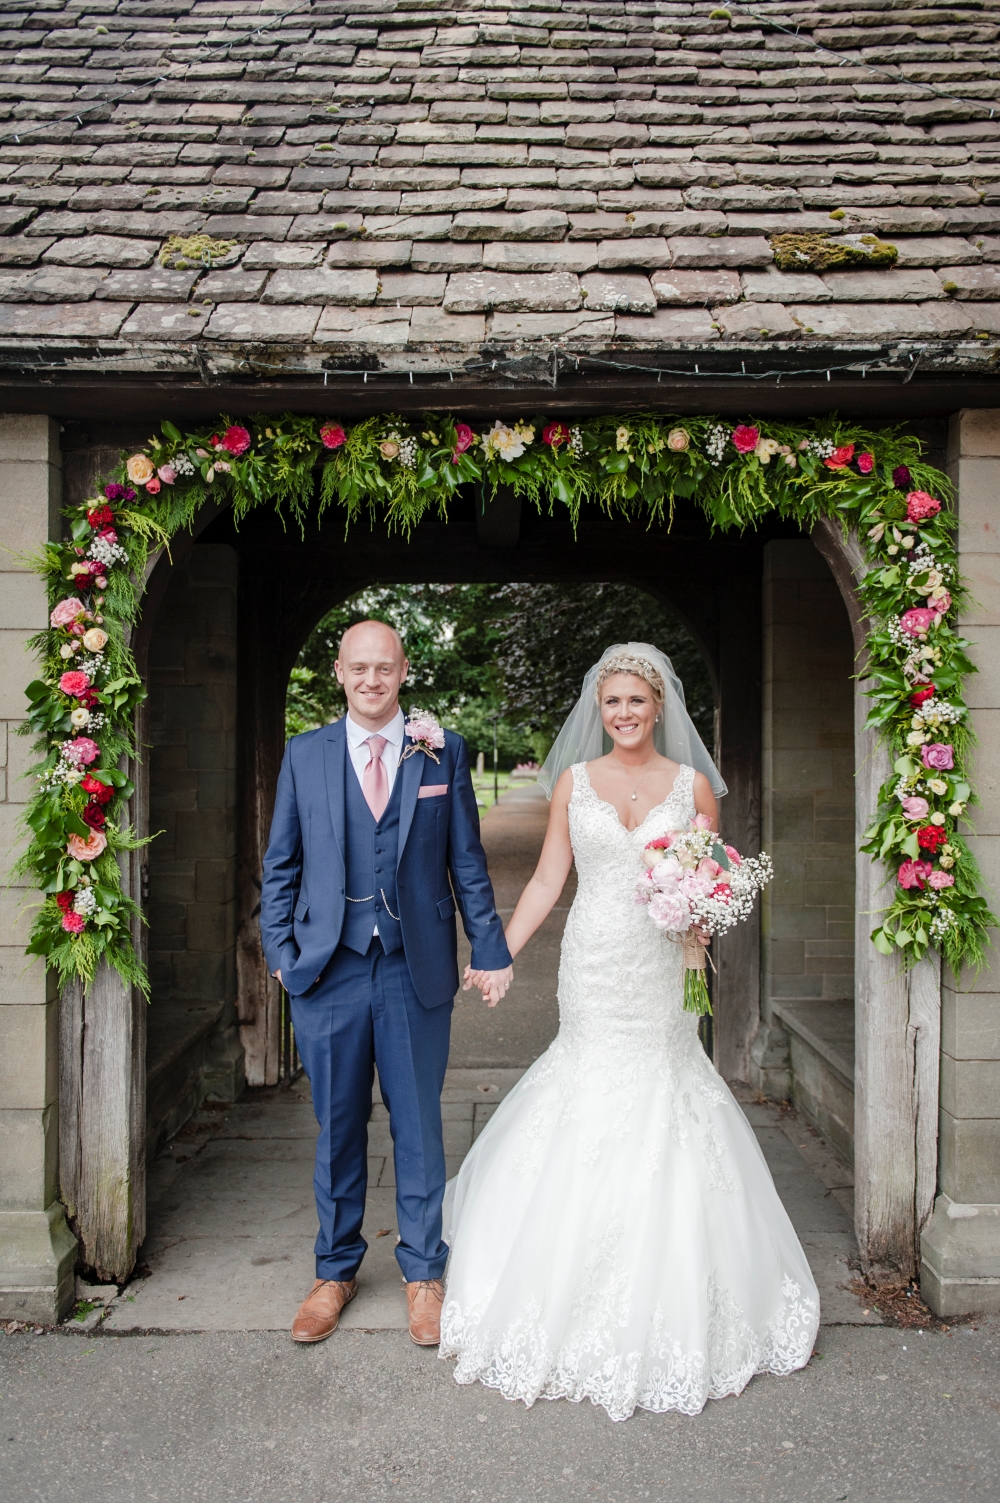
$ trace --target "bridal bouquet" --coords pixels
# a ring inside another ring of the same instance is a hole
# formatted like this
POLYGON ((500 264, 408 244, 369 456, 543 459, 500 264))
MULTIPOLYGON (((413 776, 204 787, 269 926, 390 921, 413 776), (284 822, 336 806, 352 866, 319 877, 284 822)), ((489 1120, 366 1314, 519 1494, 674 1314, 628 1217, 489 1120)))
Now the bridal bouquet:
POLYGON ((755 896, 773 876, 770 858, 765 854, 746 859, 711 831, 708 816, 698 814, 687 831, 670 832, 650 842, 642 853, 645 869, 637 880, 635 902, 647 906, 653 924, 679 938, 684 950, 684 1009, 699 1015, 712 1013, 705 975, 706 947, 699 942, 695 929, 711 935, 724 933, 750 916, 755 896))

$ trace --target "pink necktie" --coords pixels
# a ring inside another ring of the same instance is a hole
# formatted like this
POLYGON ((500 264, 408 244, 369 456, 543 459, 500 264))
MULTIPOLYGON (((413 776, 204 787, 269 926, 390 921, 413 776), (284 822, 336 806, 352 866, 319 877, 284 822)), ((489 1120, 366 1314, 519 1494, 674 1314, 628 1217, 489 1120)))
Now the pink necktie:
POLYGON ((380 735, 372 735, 366 739, 371 751, 370 759, 364 770, 362 784, 365 799, 376 821, 379 821, 389 801, 389 792, 387 772, 382 761, 382 754, 388 740, 380 735))

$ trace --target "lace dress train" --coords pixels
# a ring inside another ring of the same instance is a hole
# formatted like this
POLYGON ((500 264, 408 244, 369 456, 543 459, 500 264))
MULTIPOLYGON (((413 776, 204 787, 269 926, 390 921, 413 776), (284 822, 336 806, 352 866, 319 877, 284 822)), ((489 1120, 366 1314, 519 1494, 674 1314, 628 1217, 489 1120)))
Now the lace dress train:
POLYGON ((697 1414, 708 1399, 739 1393, 755 1373, 788 1374, 808 1362, 818 1326, 818 1295, 809 1267, 747 1119, 700 1047, 696 1018, 682 1010, 681 950, 654 926, 632 897, 643 845, 669 829, 685 828, 693 814, 693 769, 682 767, 670 796, 634 831, 626 831, 613 808, 594 794, 585 764, 577 764, 568 815, 579 885, 563 938, 559 978, 560 1027, 556 1039, 499 1106, 446 1190, 445 1236, 451 1246, 439 1355, 455 1358, 458 1383, 479 1381, 529 1405, 539 1398, 591 1399, 619 1421, 639 1408, 697 1414))

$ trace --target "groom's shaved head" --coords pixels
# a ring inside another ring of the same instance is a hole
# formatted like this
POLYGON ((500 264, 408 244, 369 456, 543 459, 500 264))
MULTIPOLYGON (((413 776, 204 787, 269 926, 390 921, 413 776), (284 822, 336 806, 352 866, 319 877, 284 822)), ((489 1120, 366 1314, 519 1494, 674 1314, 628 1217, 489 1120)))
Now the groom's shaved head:
POLYGON ((352 653, 362 653, 366 656, 373 653, 390 657, 401 663, 407 660, 402 640, 397 630, 386 623, 372 619, 351 624, 343 634, 338 649, 338 662, 346 663, 352 653))

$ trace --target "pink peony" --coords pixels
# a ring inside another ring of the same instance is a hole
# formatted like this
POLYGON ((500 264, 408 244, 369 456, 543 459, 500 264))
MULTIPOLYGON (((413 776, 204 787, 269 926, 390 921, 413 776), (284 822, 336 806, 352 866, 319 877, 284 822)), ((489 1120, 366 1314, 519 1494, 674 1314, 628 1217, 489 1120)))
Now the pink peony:
POLYGON ((730 845, 725 845, 724 848, 732 866, 740 866, 742 859, 738 851, 730 845))
POLYGON ((938 612, 927 607, 915 607, 906 611, 900 618, 900 626, 907 635, 914 637, 924 637, 938 618, 938 612))
POLYGON ((221 446, 234 456, 243 455, 249 448, 252 441, 250 431, 239 425, 231 425, 221 438, 221 446))
POLYGON ((404 728, 407 736, 415 742, 420 742, 434 749, 442 749, 445 745, 445 735, 443 730, 432 718, 416 717, 407 721, 404 728))
POLYGON ((62 692, 73 697, 80 697, 91 687, 91 681, 86 673, 76 670, 72 670, 63 673, 59 680, 59 687, 62 692))
POLYGON ((907 818, 914 820, 927 818, 930 807, 928 800, 919 796, 911 796, 901 799, 901 805, 907 818))
POLYGON ((168 463, 158 468, 157 475, 164 484, 173 485, 176 481, 178 473, 173 464, 168 463))
POLYGON ((67 932, 73 934, 78 934, 84 931, 86 920, 83 914, 70 910, 63 914, 61 921, 61 927, 67 932))
POLYGON ((757 447, 760 437, 759 429, 755 426, 745 425, 737 425, 732 434, 732 441, 735 448, 742 454, 752 453, 757 447))
POLYGON ((68 597, 57 603, 50 615, 50 624, 53 628, 66 627, 70 626, 85 609, 83 604, 77 597, 68 597))
POLYGON ((940 890, 954 885, 955 879, 952 873, 941 870, 935 870, 929 876, 927 880, 930 887, 935 890, 940 890))
POLYGON ((681 898, 672 893, 656 892, 650 901, 649 906, 650 915, 659 928, 675 932, 683 932, 689 927, 690 919, 686 906, 681 898))
POLYGON ((320 439, 325 448, 332 450, 340 447, 346 442, 346 433, 342 426, 334 423, 327 423, 320 428, 320 439))
POLYGON ((923 745, 920 749, 923 764, 926 768, 936 770, 952 770, 954 766, 954 756, 952 744, 931 743, 923 745))
POLYGON ((62 743, 61 750, 67 761, 78 767, 89 766, 99 757, 99 747, 91 738, 81 736, 66 742, 62 743))
POLYGON ((859 472, 864 475, 868 475, 872 473, 875 463, 874 456, 870 453, 864 452, 857 456, 856 462, 859 472))
POLYGON ((923 491, 914 491, 907 494, 907 514, 909 521, 917 524, 938 514, 941 508, 939 501, 923 491))
POLYGON ((88 862, 94 860, 103 853, 107 846, 107 837, 101 830, 91 830, 89 837, 85 839, 75 834, 69 835, 67 843, 67 853, 75 859, 88 862))
POLYGON ((898 884, 905 889, 911 890, 915 888, 924 889, 926 882, 932 872, 931 862, 920 860, 913 861, 907 860, 901 864, 898 870, 898 884))

